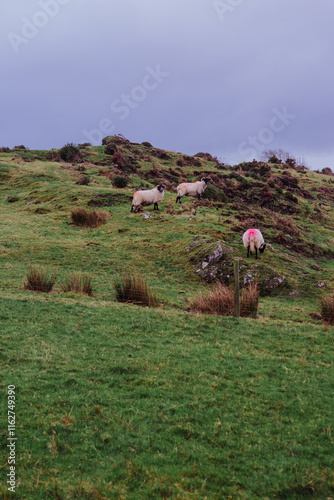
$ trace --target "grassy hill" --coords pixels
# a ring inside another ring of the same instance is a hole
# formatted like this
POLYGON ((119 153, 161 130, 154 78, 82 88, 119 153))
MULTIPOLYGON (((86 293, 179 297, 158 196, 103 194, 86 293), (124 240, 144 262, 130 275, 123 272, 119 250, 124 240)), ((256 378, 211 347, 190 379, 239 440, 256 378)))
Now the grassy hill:
MULTIPOLYGON (((193 156, 157 149, 148 143, 134 144, 119 136, 105 138, 102 146, 81 145, 77 150, 32 151, 21 148, 0 150, 1 270, 1 368, 4 394, 9 384, 16 386, 17 436, 17 493, 20 498, 117 498, 121 499, 164 498, 328 498, 333 494, 333 447, 331 439, 333 408, 331 401, 333 373, 332 328, 324 328, 320 316, 319 298, 334 290, 334 176, 290 164, 250 162, 231 167, 204 152, 193 156), (241 286, 257 280, 260 292, 258 319, 221 317, 190 313, 190 304, 200 291, 205 293, 217 279, 229 286, 233 281, 233 259, 240 258, 241 286), (114 280, 123 272, 142 274, 163 304, 158 308, 145 308, 115 301, 114 280), (166 184, 165 196, 156 212, 152 205, 137 213, 130 213, 133 190, 151 188, 160 183, 166 184), (52 293, 36 293, 23 288, 30 266, 39 266, 58 276, 52 293), (184 180, 196 180, 209 175, 212 180, 202 201, 184 197, 181 205, 175 205, 175 187, 184 180), (248 227, 259 227, 268 245, 260 259, 247 258, 241 237, 248 227), (106 212, 106 223, 95 228, 75 227, 70 214, 80 208, 106 212), (92 277, 93 296, 64 291, 61 286, 72 272, 88 273, 92 277)), ((1 490, 6 495, 7 457, 2 461, 1 490)), ((1 442, 6 450, 7 430, 4 423, 1 442)))

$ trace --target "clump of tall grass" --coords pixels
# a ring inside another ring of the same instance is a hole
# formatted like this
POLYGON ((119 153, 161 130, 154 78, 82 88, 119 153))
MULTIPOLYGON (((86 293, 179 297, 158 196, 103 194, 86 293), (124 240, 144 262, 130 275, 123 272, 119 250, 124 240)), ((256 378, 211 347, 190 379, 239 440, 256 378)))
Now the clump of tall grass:
POLYGON ((60 285, 62 289, 65 293, 72 291, 78 293, 86 294, 87 296, 93 296, 92 277, 86 274, 83 274, 79 272, 73 272, 72 274, 68 275, 65 283, 61 283, 60 285))
POLYGON ((250 283, 249 286, 241 291, 240 304, 240 315, 243 317, 247 317, 256 318, 258 309, 259 299, 259 292, 257 283, 250 283))
MULTIPOLYGON (((234 293, 233 289, 229 288, 225 285, 221 283, 217 283, 207 294, 200 293, 193 301, 191 305, 191 311, 198 312, 205 314, 214 314, 226 316, 232 316, 234 313, 234 293)), ((259 298, 259 292, 256 283, 251 283, 247 289, 242 290, 240 300, 240 316, 256 318, 257 314, 259 298)))
POLYGON ((330 295, 323 296, 320 301, 321 315, 323 320, 325 324, 330 325, 334 325, 334 295, 330 293, 330 295))
POLYGON ((48 293, 52 291, 57 278, 56 274, 53 274, 48 271, 41 268, 34 267, 30 267, 28 272, 26 281, 23 286, 25 290, 40 292, 44 292, 48 293))
POLYGON ((143 276, 136 274, 125 274, 118 279, 114 283, 116 298, 118 302, 122 302, 131 303, 144 306, 155 307, 159 306, 160 301, 157 295, 148 287, 145 279, 143 276))
POLYGON ((72 211, 71 214, 72 223, 76 226, 85 227, 97 227, 105 223, 107 216, 106 212, 93 210, 91 211, 87 211, 83 208, 79 208, 72 211))
POLYGON ((196 296, 191 305, 191 310, 205 314, 216 314, 220 315, 229 316, 233 315, 234 309, 234 291, 221 283, 217 283, 210 292, 204 293, 200 292, 197 297, 196 296))

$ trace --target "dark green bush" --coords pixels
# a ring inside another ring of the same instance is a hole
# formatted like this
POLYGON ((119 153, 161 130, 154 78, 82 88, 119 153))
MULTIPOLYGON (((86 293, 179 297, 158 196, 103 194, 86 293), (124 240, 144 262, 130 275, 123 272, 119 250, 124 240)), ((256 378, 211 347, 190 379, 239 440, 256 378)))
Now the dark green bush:
POLYGON ((79 148, 74 145, 73 143, 69 143, 62 147, 59 151, 59 152, 61 159, 67 162, 72 162, 81 159, 81 154, 79 148))
POLYGON ((202 198, 225 203, 227 202, 227 200, 226 196, 223 191, 222 191, 218 188, 215 186, 209 184, 202 195, 202 198))
POLYGON ((125 188, 128 184, 129 180, 125 177, 119 176, 115 176, 112 181, 113 185, 118 188, 125 188))

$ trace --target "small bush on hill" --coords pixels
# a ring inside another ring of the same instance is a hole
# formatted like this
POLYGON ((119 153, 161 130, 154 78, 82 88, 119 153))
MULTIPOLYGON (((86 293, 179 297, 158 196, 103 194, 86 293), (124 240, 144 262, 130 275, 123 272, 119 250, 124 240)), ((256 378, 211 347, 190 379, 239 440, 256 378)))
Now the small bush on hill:
POLYGON ((129 180, 125 177, 121 176, 115 176, 112 181, 113 185, 118 188, 125 188, 128 184, 129 180))
POLYGON ((86 274, 83 274, 79 272, 74 272, 68 276, 66 282, 63 284, 59 284, 64 292, 68 292, 73 291, 73 292, 85 294, 89 296, 93 295, 92 281, 92 277, 86 274))
POLYGON ((227 198, 225 194, 225 193, 215 186, 209 184, 202 195, 203 200, 204 199, 209 199, 215 201, 223 202, 223 203, 227 202, 227 198))
POLYGON ((117 302, 122 302, 131 303, 143 306, 156 307, 161 303, 158 298, 154 292, 147 287, 146 281, 144 277, 139 275, 125 275, 118 279, 114 284, 117 302))
POLYGON ((24 285, 24 289, 39 292, 44 292, 48 293, 51 292, 56 281, 56 274, 51 274, 47 271, 40 268, 31 267, 27 275, 27 279, 24 285))
POLYGON ((79 148, 77 147, 72 143, 68 143, 59 150, 59 153, 62 160, 68 162, 72 162, 81 158, 81 154, 79 148))
POLYGON ((106 212, 98 211, 93 210, 89 212, 81 208, 72 211, 71 216, 72 222, 75 226, 88 227, 97 227, 105 223, 107 216, 106 212))
POLYGON ((143 144, 142 145, 149 148, 153 148, 152 144, 146 141, 145 141, 141 143, 143 144))

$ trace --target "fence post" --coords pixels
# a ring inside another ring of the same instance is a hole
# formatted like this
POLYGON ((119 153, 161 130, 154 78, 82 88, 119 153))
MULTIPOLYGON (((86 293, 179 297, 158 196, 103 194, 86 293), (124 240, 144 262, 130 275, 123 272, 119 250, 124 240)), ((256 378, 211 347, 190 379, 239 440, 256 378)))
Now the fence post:
POLYGON ((239 318, 240 316, 240 304, 239 283, 239 260, 235 259, 237 260, 234 260, 234 317, 239 318))

